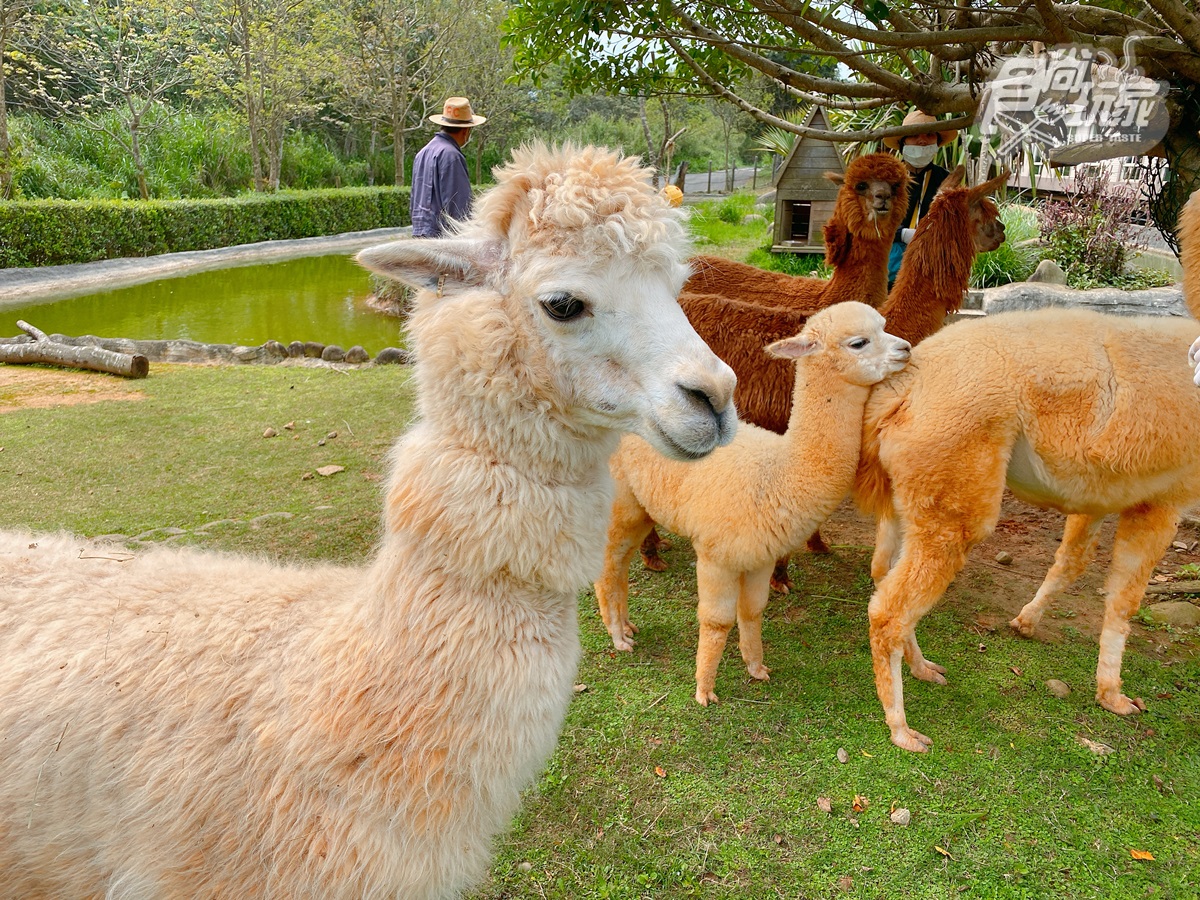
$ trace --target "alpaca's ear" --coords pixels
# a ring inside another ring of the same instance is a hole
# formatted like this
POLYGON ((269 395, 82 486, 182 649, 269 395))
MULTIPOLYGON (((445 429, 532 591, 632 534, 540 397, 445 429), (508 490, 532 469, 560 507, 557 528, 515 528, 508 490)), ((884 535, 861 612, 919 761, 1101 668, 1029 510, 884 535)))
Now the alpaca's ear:
POLYGON ((797 336, 777 341, 767 346, 764 351, 770 357, 782 359, 796 359, 810 354, 819 347, 819 342, 813 338, 802 335, 797 336))
POLYGON ((369 270, 417 288, 435 291, 439 297, 449 296, 483 285, 503 267, 506 258, 504 242, 474 240, 459 238, 427 239, 420 238, 393 242, 363 249, 355 258, 357 262, 369 270))
POLYGON ((954 168, 943 181, 938 192, 951 190, 959 187, 963 182, 966 170, 964 164, 960 164, 954 168))
POLYGON ((836 220, 831 220, 824 225, 823 232, 825 246, 826 250, 825 257, 828 264, 834 267, 842 265, 848 257, 851 249, 852 235, 844 224, 836 220))
POLYGON ((844 177, 843 173, 833 172, 825 172, 823 177, 829 181, 839 186, 844 185, 844 177))
POLYGON ((970 200, 974 202, 985 196, 988 196, 997 190, 1006 185, 1011 174, 1007 168, 1002 170, 1000 174, 993 178, 971 189, 970 194, 970 200))

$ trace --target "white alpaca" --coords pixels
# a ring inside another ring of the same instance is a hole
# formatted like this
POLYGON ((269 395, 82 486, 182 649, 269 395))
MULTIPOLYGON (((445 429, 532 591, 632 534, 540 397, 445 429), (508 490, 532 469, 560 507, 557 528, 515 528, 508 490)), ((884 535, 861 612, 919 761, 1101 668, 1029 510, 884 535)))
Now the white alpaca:
POLYGON ((737 621, 741 653, 753 678, 767 681, 770 671, 763 663, 761 625, 775 559, 799 549, 850 492, 858 463, 863 410, 871 386, 904 367, 909 355, 909 342, 885 333, 883 316, 865 304, 845 301, 814 314, 799 335, 767 346, 768 355, 796 361, 792 409, 785 435, 743 423, 732 443, 699 462, 681 463, 663 458, 645 441, 632 435, 624 438, 609 464, 617 485, 603 573, 595 588, 600 610, 617 650, 630 650, 635 629, 628 617, 628 566, 655 520, 692 541, 696 552, 699 635, 695 699, 704 706, 715 700, 715 674, 731 627, 737 621))
POLYGON ((599 570, 612 489, 606 463, 623 430, 635 429, 665 452, 698 458, 728 439, 736 421, 730 402, 735 380, 692 331, 674 299, 687 274, 684 226, 634 162, 600 150, 520 150, 456 237, 391 244, 362 252, 363 264, 422 288, 412 320, 419 422, 394 447, 385 501, 383 542, 369 567, 280 566, 245 558, 163 548, 123 563, 84 554, 82 539, 6 534, 0 542, 0 894, 8 898, 444 898, 454 896, 486 873, 493 835, 505 827, 553 746, 567 707, 578 657, 577 593, 599 570))

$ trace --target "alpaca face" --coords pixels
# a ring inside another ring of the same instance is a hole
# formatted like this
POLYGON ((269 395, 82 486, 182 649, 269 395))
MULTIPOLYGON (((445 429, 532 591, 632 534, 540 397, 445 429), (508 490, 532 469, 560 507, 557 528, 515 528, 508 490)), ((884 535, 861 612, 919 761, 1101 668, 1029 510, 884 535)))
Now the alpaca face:
POLYGON ((907 168, 898 158, 888 153, 877 153, 860 157, 851 162, 844 175, 828 173, 826 178, 842 186, 838 199, 835 216, 843 221, 851 233, 862 238, 884 241, 890 244, 906 210, 908 185, 911 179, 907 168))
POLYGON ((1003 244, 1006 238, 1005 226, 999 217, 999 210, 994 201, 985 197, 971 204, 970 211, 975 248, 977 252, 991 252, 1003 244))
POLYGON ((801 335, 770 345, 767 353, 778 358, 798 358, 812 355, 814 364, 819 360, 847 383, 868 387, 878 383, 906 366, 910 356, 910 342, 885 332, 885 318, 874 308, 858 302, 844 302, 822 310, 809 319, 801 335))
POLYGON ((610 260, 601 265, 578 258, 563 258, 550 265, 538 261, 518 277, 531 331, 536 334, 550 363, 560 400, 584 423, 639 434, 668 457, 693 460, 730 441, 737 425, 732 399, 735 380, 732 370, 711 352, 695 332, 675 300, 689 270, 680 262, 670 266, 648 265, 636 259, 610 260))

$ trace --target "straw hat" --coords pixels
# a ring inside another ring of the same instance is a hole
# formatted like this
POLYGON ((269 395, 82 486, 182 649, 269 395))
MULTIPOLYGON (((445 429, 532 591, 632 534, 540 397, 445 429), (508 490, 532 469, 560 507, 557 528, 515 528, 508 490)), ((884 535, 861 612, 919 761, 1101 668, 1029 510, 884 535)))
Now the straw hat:
MULTIPOLYGON (((933 124, 940 121, 934 117, 914 108, 904 118, 902 125, 906 126, 922 124, 933 124)), ((955 139, 959 135, 957 130, 950 129, 935 132, 939 147, 955 139)), ((886 146, 894 150, 900 150, 902 137, 888 136, 881 140, 886 146)))
POLYGON ((429 121, 442 126, 465 128, 475 127, 487 121, 486 117, 475 115, 472 110, 469 100, 463 97, 451 97, 446 100, 442 114, 429 116, 429 121))

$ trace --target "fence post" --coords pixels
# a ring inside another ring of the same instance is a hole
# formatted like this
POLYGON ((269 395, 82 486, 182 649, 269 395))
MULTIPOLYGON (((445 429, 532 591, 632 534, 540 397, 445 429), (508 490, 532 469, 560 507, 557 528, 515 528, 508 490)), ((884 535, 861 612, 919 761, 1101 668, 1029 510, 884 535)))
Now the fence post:
POLYGON ((712 164, 710 159, 708 166, 707 193, 712 193, 712 164))

